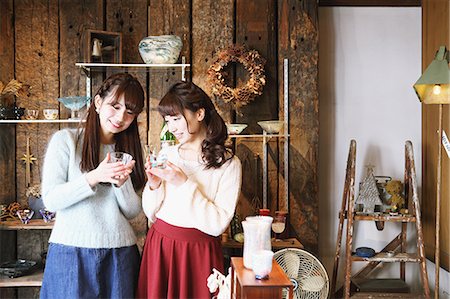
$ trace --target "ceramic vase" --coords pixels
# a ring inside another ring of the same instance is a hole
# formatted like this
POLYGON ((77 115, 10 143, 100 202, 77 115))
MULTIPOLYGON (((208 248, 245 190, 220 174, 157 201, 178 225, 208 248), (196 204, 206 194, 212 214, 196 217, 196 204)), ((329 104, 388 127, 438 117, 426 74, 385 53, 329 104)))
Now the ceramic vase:
POLYGON ((141 40, 139 44, 139 51, 141 56, 143 60, 146 64, 172 64, 176 63, 180 54, 182 47, 182 42, 180 36, 170 35, 162 35, 160 36, 149 36, 141 40))

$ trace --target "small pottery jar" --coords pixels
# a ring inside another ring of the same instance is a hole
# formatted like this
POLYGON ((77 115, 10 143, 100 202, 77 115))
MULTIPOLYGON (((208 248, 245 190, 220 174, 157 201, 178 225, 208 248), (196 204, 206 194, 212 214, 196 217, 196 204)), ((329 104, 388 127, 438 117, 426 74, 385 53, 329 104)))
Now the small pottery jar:
POLYGON ((162 35, 160 36, 149 36, 141 40, 139 44, 139 51, 141 56, 143 60, 146 64, 172 64, 176 63, 180 54, 182 47, 182 41, 179 36, 171 35, 162 35))

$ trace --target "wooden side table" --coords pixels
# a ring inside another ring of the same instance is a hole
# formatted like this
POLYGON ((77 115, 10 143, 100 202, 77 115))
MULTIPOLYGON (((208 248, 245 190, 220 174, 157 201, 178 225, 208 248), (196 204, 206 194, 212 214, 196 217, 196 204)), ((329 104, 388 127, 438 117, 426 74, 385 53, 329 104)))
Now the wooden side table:
POLYGON ((271 273, 269 275, 269 279, 265 280, 257 280, 253 271, 244 267, 242 257, 231 257, 231 299, 249 299, 258 298, 265 299, 263 298, 271 299, 282 298, 282 288, 289 288, 289 299, 293 299, 293 285, 288 277, 275 260, 273 260, 273 265, 271 273))

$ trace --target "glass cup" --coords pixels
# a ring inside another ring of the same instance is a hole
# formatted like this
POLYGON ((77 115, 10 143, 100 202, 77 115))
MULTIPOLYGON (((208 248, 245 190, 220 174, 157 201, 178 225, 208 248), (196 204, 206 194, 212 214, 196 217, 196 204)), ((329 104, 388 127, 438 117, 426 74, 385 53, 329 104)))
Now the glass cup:
POLYGON ((17 213, 18 218, 20 219, 23 224, 28 224, 34 214, 34 211, 29 209, 20 209, 22 210, 18 210, 17 213))
POLYGON ((152 145, 145 145, 145 149, 146 157, 148 157, 152 168, 158 167, 157 166, 157 159, 158 151, 156 146, 152 145))
POLYGON ((39 111, 40 110, 30 109, 26 109, 25 112, 25 119, 30 120, 34 120, 38 119, 39 111))
POLYGON ((270 273, 272 269, 273 260, 274 252, 270 250, 259 250, 255 252, 254 252, 252 256, 252 265, 253 263, 252 269, 255 275, 255 278, 260 280, 263 279, 268 279, 270 273))
POLYGON ((43 218, 46 223, 48 223, 54 220, 56 213, 54 212, 49 211, 45 209, 40 209, 39 211, 43 218))
POLYGON ((122 152, 111 152, 110 155, 110 161, 111 163, 118 162, 123 162, 121 163, 125 165, 127 164, 133 160, 133 158, 130 154, 122 152))
POLYGON ((272 226, 272 230, 275 234, 275 241, 279 242, 283 240, 279 239, 279 234, 280 234, 285 230, 286 222, 286 216, 282 215, 276 215, 273 219, 272 226))
POLYGON ((168 159, 166 154, 161 152, 160 150, 158 153, 158 150, 156 146, 152 145, 146 145, 145 148, 146 154, 150 159, 150 161, 152 168, 162 168, 162 169, 166 168, 166 163, 168 159))

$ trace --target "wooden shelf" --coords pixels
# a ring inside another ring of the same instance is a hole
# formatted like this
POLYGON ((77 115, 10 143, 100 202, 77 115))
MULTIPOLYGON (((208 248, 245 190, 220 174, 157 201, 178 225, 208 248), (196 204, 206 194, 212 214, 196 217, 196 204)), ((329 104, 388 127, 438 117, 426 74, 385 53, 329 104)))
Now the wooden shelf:
POLYGON ((361 257, 354 255, 351 257, 353 261, 375 262, 410 262, 417 263, 421 261, 420 256, 416 253, 397 253, 392 256, 385 252, 381 252, 370 258, 361 257))
POLYGON ((378 221, 399 222, 416 222, 416 217, 412 215, 397 215, 393 216, 388 214, 370 215, 355 214, 354 218, 355 220, 366 221, 378 221))
POLYGON ((190 64, 180 63, 182 64, 151 64, 121 63, 75 63, 76 66, 84 68, 100 68, 105 67, 112 68, 110 67, 121 68, 146 68, 144 69, 151 68, 167 68, 178 67, 183 68, 190 67, 190 64))
MULTIPOLYGON (((272 249, 277 250, 287 248, 298 248, 302 249, 305 247, 295 238, 288 238, 290 239, 285 239, 281 241, 276 241, 272 239, 272 249)), ((243 248, 243 243, 240 243, 234 240, 229 240, 225 242, 222 242, 222 247, 227 248, 234 248, 239 249, 243 248)))
POLYGON ((231 138, 269 138, 275 137, 274 138, 284 137, 288 137, 291 135, 287 134, 288 135, 280 134, 265 134, 267 135, 261 134, 242 134, 244 135, 236 134, 231 134, 227 136, 231 138))
POLYGON ((15 278, 10 278, 6 276, 0 275, 0 287, 4 288, 5 287, 40 287, 42 284, 43 274, 43 270, 39 270, 29 275, 24 276, 15 278))
POLYGON ((50 231, 53 227, 53 221, 48 223, 47 223, 42 219, 32 219, 28 224, 24 224, 19 220, 12 220, 4 221, 0 222, 0 230, 37 230, 50 229, 50 231))
POLYGON ((28 124, 37 123, 80 123, 81 120, 62 119, 52 120, 48 120, 41 119, 37 120, 0 120, 0 125, 1 123, 8 124, 23 124, 30 123, 28 124))
POLYGON ((87 73, 96 72, 103 72, 109 69, 121 69, 132 70, 135 72, 148 72, 154 70, 161 70, 163 71, 169 69, 180 69, 183 73, 190 68, 190 64, 183 63, 177 64, 151 64, 119 63, 76 63, 74 64, 82 69, 87 73))

